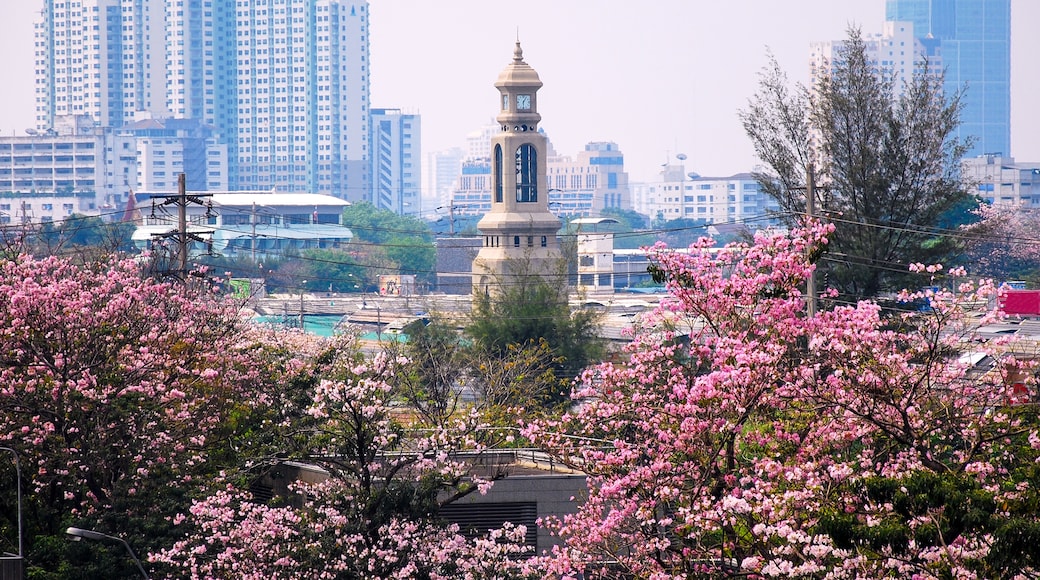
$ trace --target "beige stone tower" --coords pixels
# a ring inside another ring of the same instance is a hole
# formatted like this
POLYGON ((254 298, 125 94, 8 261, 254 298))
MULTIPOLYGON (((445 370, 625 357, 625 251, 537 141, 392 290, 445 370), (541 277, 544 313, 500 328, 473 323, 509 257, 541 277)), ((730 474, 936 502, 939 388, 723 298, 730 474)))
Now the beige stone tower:
POLYGON ((537 110, 537 91, 543 85, 535 70, 524 61, 519 40, 515 47, 513 60, 500 74, 494 86, 500 91, 498 122, 501 130, 491 140, 491 210, 480 221, 477 226, 483 238, 483 244, 473 264, 473 292, 490 296, 511 284, 521 284, 526 277, 535 275, 550 276, 562 270, 563 259, 557 238, 561 224, 559 219, 549 211, 546 172, 547 138, 537 130, 541 117, 537 110))

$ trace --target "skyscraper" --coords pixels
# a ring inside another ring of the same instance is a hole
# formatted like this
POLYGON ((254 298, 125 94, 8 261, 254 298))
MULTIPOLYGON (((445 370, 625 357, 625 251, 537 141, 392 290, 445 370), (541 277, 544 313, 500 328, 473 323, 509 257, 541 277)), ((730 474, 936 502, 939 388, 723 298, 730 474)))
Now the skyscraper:
POLYGON ((892 21, 912 21, 918 37, 938 39, 946 73, 945 86, 948 94, 966 87, 959 138, 971 137, 975 140, 969 154, 996 153, 1008 154, 1010 150, 1010 0, 886 0, 886 19, 892 21))
POLYGON ((376 207, 393 211, 401 215, 420 215, 423 209, 421 205, 421 161, 420 150, 421 128, 419 115, 403 113, 400 109, 372 109, 370 134, 372 142, 371 147, 372 202, 376 207))
POLYGON ((238 114, 236 164, 238 168, 236 187, 257 190, 273 188, 283 191, 308 191, 327 194, 350 200, 365 199, 368 191, 367 154, 369 79, 368 73, 367 2, 332 0, 262 0, 242 4, 236 9, 238 114))
POLYGON ((354 201, 370 197, 368 153, 369 79, 368 3, 364 0, 256 0, 245 2, 216 0, 46 0, 36 30, 36 102, 38 130, 53 129, 59 116, 89 115, 97 127, 118 129, 145 118, 194 119, 213 127, 228 152, 228 186, 233 189, 304 191, 329 194, 354 201))

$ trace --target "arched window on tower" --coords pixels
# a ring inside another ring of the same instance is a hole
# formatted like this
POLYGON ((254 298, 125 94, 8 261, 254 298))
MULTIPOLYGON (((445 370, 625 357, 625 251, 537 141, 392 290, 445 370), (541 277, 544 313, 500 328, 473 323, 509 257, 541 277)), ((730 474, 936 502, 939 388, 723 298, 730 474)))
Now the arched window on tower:
POLYGON ((496 203, 502 203, 503 199, 503 155, 501 145, 496 144, 494 150, 494 169, 493 174, 495 193, 494 199, 496 203))
POLYGON ((537 202, 537 151, 532 144, 526 143, 519 146, 516 151, 515 158, 516 180, 516 202, 537 202))

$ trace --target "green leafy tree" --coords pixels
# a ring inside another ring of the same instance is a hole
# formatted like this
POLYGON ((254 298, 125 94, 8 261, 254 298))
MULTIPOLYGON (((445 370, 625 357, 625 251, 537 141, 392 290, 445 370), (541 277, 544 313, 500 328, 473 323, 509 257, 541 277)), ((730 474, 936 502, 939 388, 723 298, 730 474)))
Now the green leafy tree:
MULTIPOLYGON (((466 334, 473 340, 475 346, 492 357, 506 359, 517 346, 536 346, 544 340, 556 361, 553 365, 557 377, 563 381, 571 380, 590 364, 598 361, 605 352, 604 344, 598 337, 599 314, 592 310, 581 308, 572 310, 562 289, 566 287, 561 277, 545 277, 533 274, 522 274, 511 277, 514 283, 504 286, 500 292, 475 298, 466 334)), ((560 401, 565 395, 563 389, 557 389, 549 399, 560 401)))
POLYGON ((37 255, 80 255, 85 262, 114 252, 129 252, 134 250, 132 236, 135 229, 134 224, 127 222, 107 222, 97 216, 88 216, 80 214, 72 214, 59 222, 44 222, 35 233, 27 238, 28 245, 25 249, 30 250, 37 255))
POLYGON ((427 223, 413 216, 402 216, 388 210, 380 209, 369 203, 357 203, 346 208, 343 215, 344 225, 350 228, 355 237, 354 241, 381 247, 385 253, 386 258, 395 264, 401 274, 415 275, 420 282, 431 283, 436 259, 432 231, 427 223))
POLYGON ((813 175, 816 210, 825 214, 837 227, 821 265, 822 277, 848 297, 869 297, 900 287, 908 263, 944 261, 958 251, 957 246, 937 233, 937 225, 968 195, 959 176, 959 160, 967 148, 955 138, 962 106, 959 94, 943 94, 943 76, 922 63, 912 77, 902 82, 877 67, 859 30, 852 28, 833 62, 811 89, 801 85, 789 89, 787 77, 774 58, 761 76, 759 90, 740 115, 745 129, 766 169, 757 175, 764 192, 776 198, 793 225, 806 210, 806 175, 813 175))

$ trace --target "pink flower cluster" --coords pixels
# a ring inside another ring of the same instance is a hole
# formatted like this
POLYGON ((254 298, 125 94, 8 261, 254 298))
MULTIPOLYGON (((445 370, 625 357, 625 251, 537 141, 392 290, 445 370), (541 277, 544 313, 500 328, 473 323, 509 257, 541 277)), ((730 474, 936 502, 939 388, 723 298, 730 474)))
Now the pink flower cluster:
MULTIPOLYGON (((542 419, 527 426, 524 433, 560 459, 589 473, 589 495, 577 514, 547 521, 564 543, 539 561, 547 572, 565 577, 616 577, 620 570, 639 578, 676 579, 700 575, 827 578, 876 577, 986 577, 984 560, 996 541, 986 530, 952 527, 939 508, 923 510, 906 522, 894 501, 870 499, 888 489, 878 481, 895 481, 891 497, 913 496, 898 483, 949 477, 1012 509, 1030 496, 1030 481, 1014 481, 1013 471, 1040 459, 1035 446, 1037 418, 1009 404, 1013 381, 1036 393, 1030 364, 1011 355, 1011 345, 973 341, 976 330, 996 315, 971 312, 995 297, 993 284, 962 282, 953 289, 904 294, 902 299, 924 301, 927 309, 888 316, 875 303, 835 304, 809 317, 803 292, 813 256, 826 244, 829 226, 814 224, 788 234, 758 236, 753 244, 735 244, 714 252, 708 239, 693 245, 689 254, 654 248, 651 254, 666 278, 671 299, 645 320, 623 364, 604 364, 589 371, 573 395, 579 404, 561 419, 542 419), (829 533, 836 528, 877 539, 870 527, 895 523, 906 528, 909 541, 853 540, 829 533), (959 360, 965 350, 997 362, 983 371, 959 360), (936 542, 914 541, 915 534, 936 542)), ((941 267, 914 267, 924 276, 940 276, 941 267)))

